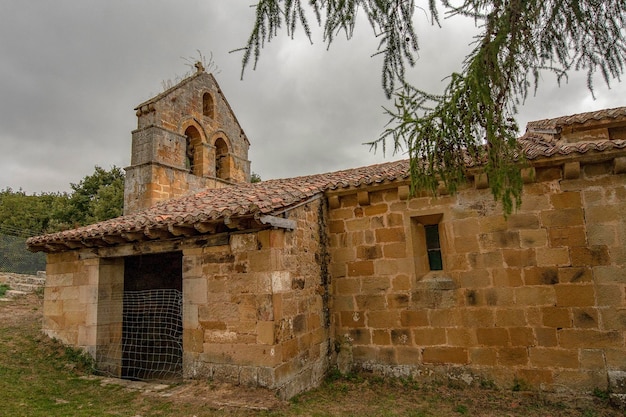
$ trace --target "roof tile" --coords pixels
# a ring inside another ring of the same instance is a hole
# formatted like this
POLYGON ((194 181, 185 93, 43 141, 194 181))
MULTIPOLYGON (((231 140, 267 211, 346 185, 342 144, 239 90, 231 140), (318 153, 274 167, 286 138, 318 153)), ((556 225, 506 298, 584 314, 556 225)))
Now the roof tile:
POLYGON ((553 129, 574 124, 582 124, 591 121, 596 121, 606 119, 626 119, 626 107, 617 107, 619 108, 606 109, 595 111, 582 113, 554 118, 548 119, 544 119, 536 121, 532 121, 527 124, 527 130, 538 129, 553 129))
MULTIPOLYGON (((156 205, 142 212, 132 214, 71 230, 30 238, 26 243, 33 249, 49 243, 56 243, 137 232, 153 228, 166 228, 171 225, 191 225, 200 222, 218 221, 231 216, 257 216, 282 212, 328 190, 339 190, 345 188, 407 180, 409 176, 409 160, 397 161, 328 173, 284 179, 270 180, 252 184, 247 183, 220 189, 207 189, 195 194, 169 200, 156 205)), ((557 140, 554 136, 528 131, 525 135, 519 139, 521 150, 528 159, 549 158, 561 155, 584 154, 591 152, 603 152, 613 149, 626 149, 626 140, 607 140, 591 142, 567 143, 557 140)), ((612 109, 532 122, 528 125, 540 128, 552 128, 573 123, 583 123, 592 119, 619 118, 626 118, 626 107, 612 109)))

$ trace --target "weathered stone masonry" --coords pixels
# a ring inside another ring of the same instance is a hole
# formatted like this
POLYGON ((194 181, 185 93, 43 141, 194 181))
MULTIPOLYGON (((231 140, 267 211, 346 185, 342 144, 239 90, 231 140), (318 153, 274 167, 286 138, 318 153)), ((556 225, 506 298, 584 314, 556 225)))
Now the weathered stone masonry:
POLYGON ((590 390, 595 387, 606 388, 608 379, 620 379, 626 369, 624 330, 626 325, 624 287, 626 280, 626 178, 618 160, 581 162, 577 174, 568 179, 563 164, 542 166, 536 169, 534 182, 525 185, 521 209, 506 219, 488 191, 469 186, 453 196, 407 198, 406 185, 380 190, 375 188, 334 198, 335 206, 329 213, 331 268, 333 279, 333 312, 335 335, 345 349, 351 350, 355 369, 368 369, 396 375, 465 377, 489 379, 508 387, 517 379, 544 389, 590 390), (423 270, 418 261, 425 248, 416 246, 415 220, 438 215, 444 267, 442 271, 423 270))
POLYGON ((317 385, 331 365, 342 371, 363 370, 423 379, 453 378, 467 383, 488 380, 509 388, 517 381, 539 389, 585 391, 597 388, 626 393, 626 107, 528 123, 527 133, 519 139, 521 151, 528 159, 521 208, 506 218, 488 190, 488 178, 479 167, 467 167, 467 184, 454 196, 409 195, 409 161, 400 161, 330 173, 249 184, 248 141, 213 77, 200 71, 137 108, 138 128, 134 133, 131 166, 127 169, 124 216, 93 225, 29 239, 30 250, 48 252, 47 280, 44 298, 44 332, 68 344, 88 350, 102 371, 122 377, 125 365, 120 348, 125 343, 122 299, 129 286, 182 291, 182 331, 181 378, 205 378, 273 388, 285 399, 317 385), (150 268, 137 267, 136 259, 144 259, 150 268))
MULTIPOLYGON (((68 344, 84 348, 96 358, 100 358, 98 350, 109 351, 110 344, 121 343, 121 304, 115 314, 108 301, 120 297, 123 291, 123 257, 141 254, 183 251, 183 297, 185 301, 183 319, 184 376, 190 378, 212 378, 229 382, 262 386, 279 390, 282 396, 289 397, 319 383, 328 367, 329 329, 324 313, 327 309, 321 272, 320 217, 323 200, 319 199, 297 209, 289 216, 298 223, 298 230, 292 232, 278 229, 226 235, 211 239, 215 246, 203 239, 174 242, 152 242, 139 245, 124 245, 111 249, 72 251, 48 256, 48 281, 44 296, 44 332, 68 344)), ((100 367, 112 373, 120 373, 121 365, 119 357, 117 363, 99 363, 100 367)))
POLYGON ((189 377, 210 377, 236 383, 250 384, 279 389, 284 397, 289 397, 319 383, 328 366, 328 350, 329 330, 324 321, 323 312, 325 308, 319 262, 320 238, 318 207, 323 202, 319 200, 298 209, 298 229, 293 232, 270 230, 231 236, 230 245, 193 249, 185 258, 185 271, 190 297, 185 316, 185 374, 189 377))
POLYGON ((250 181, 250 162, 248 158, 249 142, 230 106, 213 76, 204 72, 200 66, 198 72, 153 98, 136 107, 137 129, 132 132, 131 166, 126 167, 124 213, 128 214, 151 207, 155 203, 207 188, 222 188, 233 184, 250 181))

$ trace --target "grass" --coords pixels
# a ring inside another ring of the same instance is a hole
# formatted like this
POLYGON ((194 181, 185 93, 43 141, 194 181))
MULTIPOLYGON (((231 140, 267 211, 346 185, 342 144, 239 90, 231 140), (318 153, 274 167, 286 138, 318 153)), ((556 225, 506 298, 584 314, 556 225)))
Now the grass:
POLYGON ((461 405, 457 405, 454 409, 454 411, 462 415, 467 415, 469 411, 467 406, 460 404, 461 405))
MULTIPOLYGON (((275 417, 284 416, 360 416, 407 417, 510 416, 537 417, 541 416, 596 417, 623 416, 621 412, 610 407, 604 391, 598 390, 588 397, 552 398, 547 395, 520 391, 525 387, 521 381, 513 388, 498 390, 492 382, 487 381, 480 386, 470 388, 450 387, 445 384, 432 384, 407 378, 392 378, 356 373, 344 377, 333 371, 319 388, 299 395, 273 409, 261 410, 216 406, 207 399, 212 395, 219 398, 218 386, 208 381, 183 384, 170 389, 171 396, 166 397, 128 388, 119 384, 102 385, 101 379, 89 377, 93 365, 91 359, 80 351, 65 346, 42 335, 40 331, 41 301, 35 296, 30 296, 31 300, 18 299, 0 305, 0 391, 4 400, 0 405, 0 416, 54 417, 59 416, 88 417, 111 416, 174 416, 178 417, 231 416, 275 417), (197 391, 184 395, 191 387, 197 391)), ((242 388, 237 392, 242 396, 251 395, 252 390, 242 388)))
POLYGON ((4 297, 5 296, 7 291, 10 290, 10 286, 6 284, 2 283, 1 285, 0 283, 0 297, 4 297))
POLYGON ((79 378, 83 374, 82 361, 75 361, 75 356, 71 354, 60 343, 46 339, 37 332, 38 323, 26 326, 12 327, 3 326, 0 330, 0 357, 4 359, 0 364, 0 391, 5 399, 0 409, 0 416, 65 416, 126 415, 127 408, 135 399, 135 394, 122 392, 118 387, 103 388, 95 381, 90 381, 79 378))

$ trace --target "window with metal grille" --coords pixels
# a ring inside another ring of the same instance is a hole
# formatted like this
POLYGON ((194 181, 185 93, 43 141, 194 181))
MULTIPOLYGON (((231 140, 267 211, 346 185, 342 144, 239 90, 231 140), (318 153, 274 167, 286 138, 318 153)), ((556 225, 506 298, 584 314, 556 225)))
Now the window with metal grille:
POLYGON ((445 240, 441 234, 440 225, 444 214, 440 213, 411 217, 411 231, 413 251, 413 258, 418 276, 422 276, 431 271, 442 271, 444 267, 443 253, 442 246, 444 246, 445 240))
POLYGON ((426 245, 428 260, 429 267, 431 271, 443 269, 443 265, 439 232, 439 224, 434 224, 432 225, 425 225, 424 228, 426 241, 426 245))

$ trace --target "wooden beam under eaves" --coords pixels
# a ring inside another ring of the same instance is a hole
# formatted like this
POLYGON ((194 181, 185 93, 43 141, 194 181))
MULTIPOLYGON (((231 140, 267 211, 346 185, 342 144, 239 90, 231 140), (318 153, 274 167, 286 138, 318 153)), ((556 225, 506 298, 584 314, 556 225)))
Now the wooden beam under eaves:
POLYGON ((145 240, 145 236, 144 232, 124 232, 120 234, 123 238, 130 242, 140 241, 145 240))
POLYGON ((224 220, 224 225, 228 227, 229 229, 234 230, 244 230, 246 229, 245 222, 242 221, 242 219, 238 219, 236 218, 234 219, 230 217, 225 217, 224 220))
POLYGON ((169 239, 171 236, 170 232, 167 230, 146 227, 144 230, 144 235, 150 239, 153 240, 158 240, 169 239))
POLYGON ((199 222, 194 224, 194 227, 199 233, 203 234, 212 233, 210 234, 215 233, 217 229, 217 225, 214 223, 203 222, 199 222))
POLYGON ((66 247, 70 249, 76 249, 84 247, 83 243, 79 241, 66 241, 61 244, 58 245, 52 244, 53 247, 66 247))
POLYGON ((115 244, 119 244, 128 243, 128 240, 121 236, 112 235, 110 236, 104 236, 103 235, 102 240, 108 244, 114 245, 115 244))
POLYGON ((169 225, 168 228, 169 233, 170 233, 175 236, 180 236, 189 237, 194 235, 197 233, 195 228, 190 226, 183 226, 169 225))

